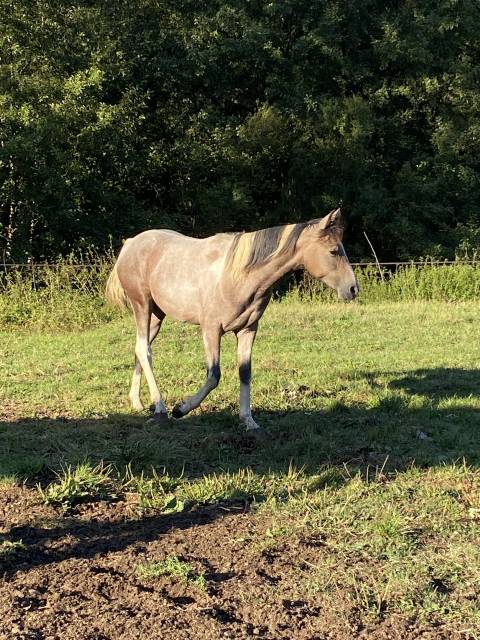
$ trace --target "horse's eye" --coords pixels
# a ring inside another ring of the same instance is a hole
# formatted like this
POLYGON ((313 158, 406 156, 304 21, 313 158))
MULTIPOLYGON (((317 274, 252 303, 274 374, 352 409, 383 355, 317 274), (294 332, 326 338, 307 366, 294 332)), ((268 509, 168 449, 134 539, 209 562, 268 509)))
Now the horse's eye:
POLYGON ((333 256, 337 256, 339 254, 338 249, 338 247, 337 247, 334 249, 330 250, 330 254, 333 256))

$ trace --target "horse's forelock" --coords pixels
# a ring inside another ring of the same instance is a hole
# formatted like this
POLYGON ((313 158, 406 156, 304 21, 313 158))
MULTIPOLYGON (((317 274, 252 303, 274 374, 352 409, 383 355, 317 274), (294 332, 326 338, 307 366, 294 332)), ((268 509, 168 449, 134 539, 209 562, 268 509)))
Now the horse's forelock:
POLYGON ((321 228, 317 225, 323 220, 320 218, 318 219, 312 220, 306 223, 306 227, 313 230, 317 238, 328 238, 334 240, 341 240, 343 234, 344 228, 342 224, 337 221, 334 222, 325 228, 321 228))

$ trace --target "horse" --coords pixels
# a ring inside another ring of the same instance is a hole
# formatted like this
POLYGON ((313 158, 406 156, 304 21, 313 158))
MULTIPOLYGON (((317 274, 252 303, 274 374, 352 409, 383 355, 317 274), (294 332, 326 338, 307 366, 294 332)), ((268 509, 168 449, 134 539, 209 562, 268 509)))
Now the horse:
POLYGON ((154 418, 160 422, 168 420, 168 412, 159 392, 152 368, 152 345, 166 316, 201 327, 207 362, 207 380, 195 395, 187 397, 173 408, 172 417, 181 418, 196 408, 220 382, 220 347, 222 335, 233 331, 237 340, 237 359, 240 384, 240 419, 247 431, 260 429, 251 413, 251 354, 259 323, 271 297, 271 288, 283 276, 295 270, 303 269, 337 291, 338 297, 346 301, 355 299, 359 291, 357 281, 342 244, 343 232, 340 209, 335 209, 324 217, 300 223, 282 225, 251 232, 221 233, 202 239, 189 237, 172 230, 147 230, 126 241, 108 278, 106 289, 106 299, 120 306, 131 306, 136 324, 135 366, 129 396, 134 410, 143 410, 140 394, 142 370, 145 375, 154 409, 154 418))

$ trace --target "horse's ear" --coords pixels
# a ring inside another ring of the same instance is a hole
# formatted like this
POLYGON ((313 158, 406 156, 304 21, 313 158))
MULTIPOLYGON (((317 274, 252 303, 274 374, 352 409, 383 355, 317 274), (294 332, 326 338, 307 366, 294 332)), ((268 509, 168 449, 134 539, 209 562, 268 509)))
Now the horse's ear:
POLYGON ((329 228, 336 227, 340 227, 341 217, 341 212, 340 208, 336 208, 338 209, 333 210, 320 220, 318 224, 318 229, 325 230, 329 228))

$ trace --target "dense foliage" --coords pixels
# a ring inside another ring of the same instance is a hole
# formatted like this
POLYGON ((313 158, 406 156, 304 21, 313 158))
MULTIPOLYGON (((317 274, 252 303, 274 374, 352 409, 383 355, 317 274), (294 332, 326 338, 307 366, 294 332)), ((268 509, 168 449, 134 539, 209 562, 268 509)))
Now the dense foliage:
POLYGON ((7 260, 44 259, 90 244, 100 248, 146 228, 166 226, 200 236, 220 230, 249 229, 315 217, 341 202, 347 219, 350 254, 355 258, 369 254, 362 231, 366 231, 382 259, 430 255, 452 256, 457 248, 476 248, 480 243, 480 153, 480 5, 477 0, 153 0, 0 0, 0 252, 7 260))

